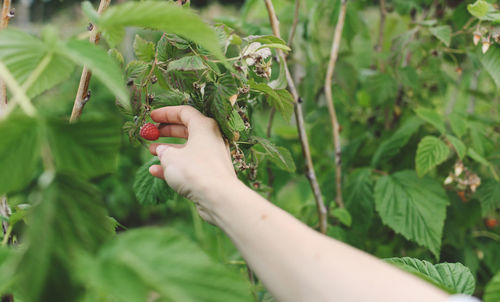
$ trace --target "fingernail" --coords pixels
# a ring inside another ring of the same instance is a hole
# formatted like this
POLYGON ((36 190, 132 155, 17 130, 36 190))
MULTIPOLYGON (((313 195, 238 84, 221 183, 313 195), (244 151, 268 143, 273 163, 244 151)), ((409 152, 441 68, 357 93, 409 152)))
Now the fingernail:
POLYGON ((159 145, 156 149, 156 152, 159 158, 161 158, 162 155, 165 150, 166 150, 167 146, 163 145, 159 145))

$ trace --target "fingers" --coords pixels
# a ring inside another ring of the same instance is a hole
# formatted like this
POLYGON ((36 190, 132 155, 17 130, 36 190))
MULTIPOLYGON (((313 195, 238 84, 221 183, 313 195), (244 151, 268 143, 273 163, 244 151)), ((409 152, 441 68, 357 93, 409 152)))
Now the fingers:
POLYGON ((160 134, 161 137, 172 137, 183 138, 187 139, 188 137, 188 131, 187 127, 183 125, 173 124, 160 124, 158 127, 160 134))
POLYGON ((162 179, 164 179, 164 173, 163 169, 161 165, 154 165, 149 168, 149 170, 150 174, 155 177, 162 179))
POLYGON ((149 147, 150 153, 153 155, 157 156, 157 150, 158 146, 162 145, 170 147, 179 148, 185 147, 184 146, 184 144, 170 144, 156 143, 152 143, 149 147))
POLYGON ((197 121, 200 121, 206 117, 193 107, 186 105, 180 106, 172 106, 160 108, 155 110, 151 112, 151 117, 155 122, 169 124, 174 124, 183 125, 190 129, 198 125, 197 121))

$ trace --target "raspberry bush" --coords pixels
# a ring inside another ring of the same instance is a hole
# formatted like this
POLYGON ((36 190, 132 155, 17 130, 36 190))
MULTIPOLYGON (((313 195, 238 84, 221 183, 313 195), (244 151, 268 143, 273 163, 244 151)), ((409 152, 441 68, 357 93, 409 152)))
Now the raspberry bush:
MULTIPOLYGON (((263 1, 246 0, 235 17, 217 17, 205 23, 188 1, 144 1, 110 5, 104 0, 97 11, 87 1, 81 6, 89 27, 64 40, 53 25, 33 34, 14 28, 0 30, 0 212, 3 232, 0 253, 0 293, 9 301, 273 301, 257 279, 248 277, 247 266, 223 232, 201 221, 193 207, 147 171, 150 166, 159 162, 144 147, 148 141, 158 140, 162 125, 152 124, 149 114, 155 108, 182 104, 192 106, 216 120, 229 147, 237 175, 252 188, 310 226, 413 273, 451 293, 473 294, 489 302, 497 301, 500 294, 500 176, 500 89, 500 11, 495 1, 436 1, 420 0, 355 1, 273 0, 279 24, 263 1)), ((160 142, 180 142, 161 137, 160 142)))

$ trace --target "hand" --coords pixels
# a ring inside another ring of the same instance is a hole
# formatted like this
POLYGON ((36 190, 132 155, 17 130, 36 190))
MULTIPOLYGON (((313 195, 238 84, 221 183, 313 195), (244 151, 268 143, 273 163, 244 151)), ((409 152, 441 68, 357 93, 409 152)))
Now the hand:
POLYGON ((183 196, 187 197, 195 203, 202 218, 214 224, 216 195, 217 190, 222 190, 229 185, 233 184, 237 179, 232 163, 228 147, 225 144, 217 124, 213 119, 206 117, 191 106, 172 106, 155 110, 150 114, 153 121, 163 124, 159 128, 161 137, 175 137, 188 139, 186 143, 181 145, 152 143, 149 151, 160 158, 161 165, 154 165, 150 167, 150 173, 154 176, 165 179, 169 186, 183 196))

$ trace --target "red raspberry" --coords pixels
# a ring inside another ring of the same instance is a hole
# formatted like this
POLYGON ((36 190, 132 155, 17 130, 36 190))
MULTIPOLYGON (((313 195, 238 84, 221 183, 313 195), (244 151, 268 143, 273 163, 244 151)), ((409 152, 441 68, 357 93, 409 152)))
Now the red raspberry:
POLYGON ((152 123, 147 123, 143 125, 140 130, 140 136, 147 140, 154 141, 158 139, 160 135, 159 128, 158 130, 157 126, 152 123))
POLYGON ((486 218, 485 221, 484 220, 486 226, 491 229, 495 228, 498 224, 498 220, 494 218, 486 218))

